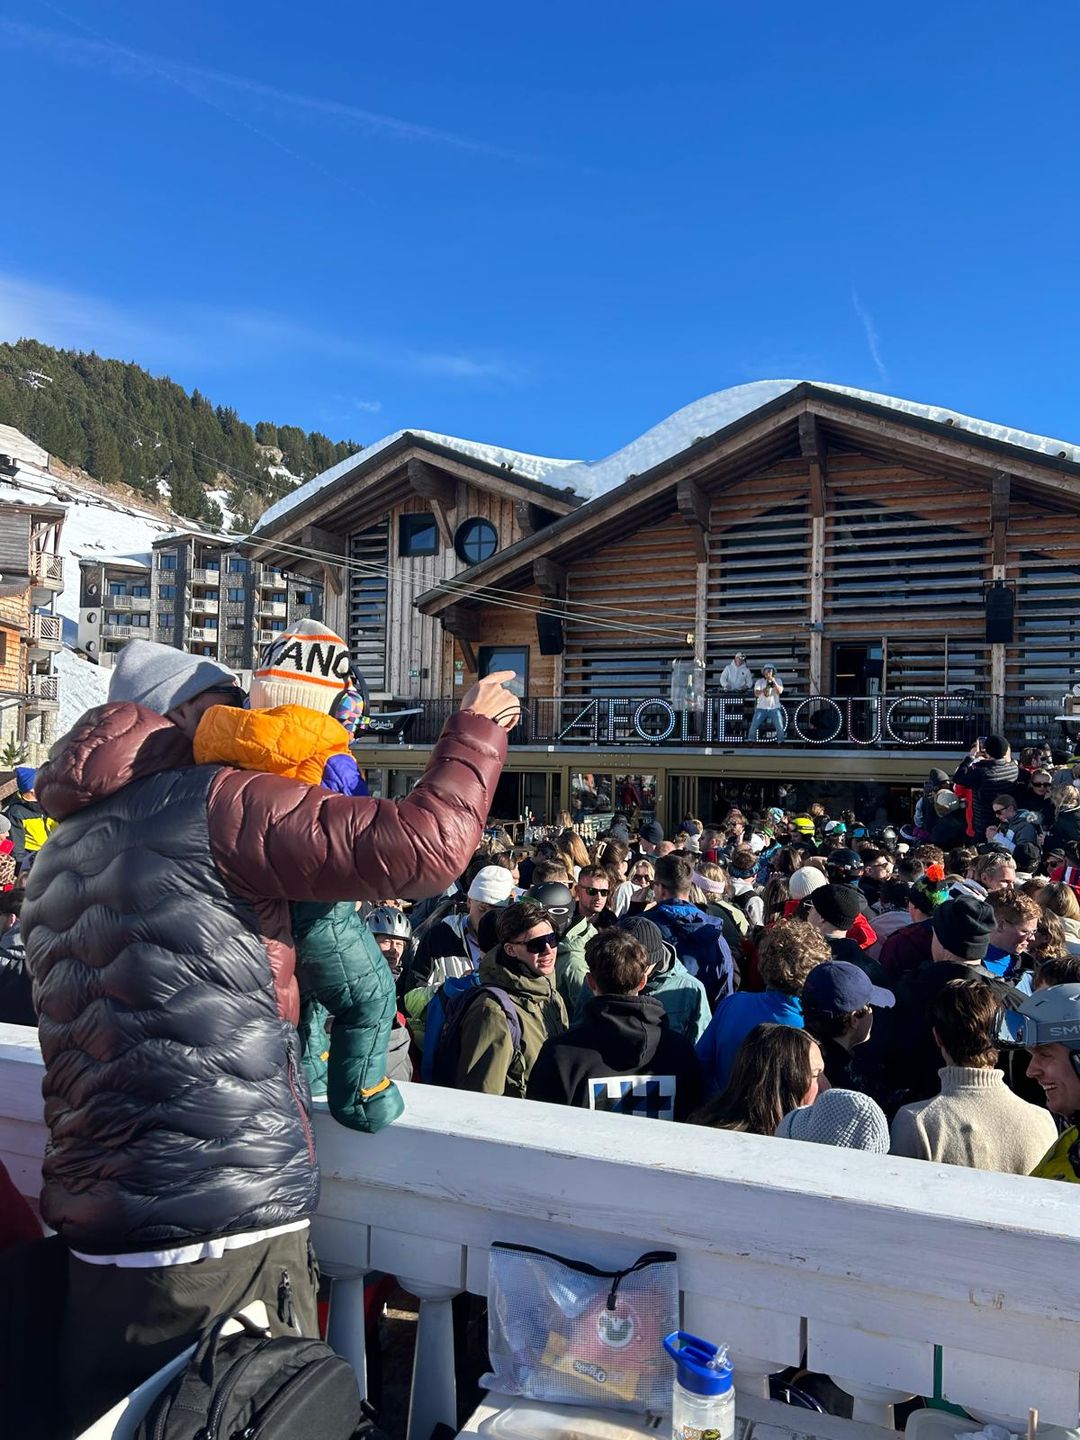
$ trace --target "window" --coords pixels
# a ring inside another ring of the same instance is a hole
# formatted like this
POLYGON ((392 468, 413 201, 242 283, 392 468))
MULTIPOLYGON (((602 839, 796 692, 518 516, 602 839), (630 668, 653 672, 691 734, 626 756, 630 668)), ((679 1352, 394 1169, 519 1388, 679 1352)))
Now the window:
POLYGON ((158 618, 158 626, 162 629, 173 629, 175 622, 174 617, 174 613, 170 611, 164 611, 159 613, 158 618))
POLYGON ((287 594, 284 592, 273 592, 271 596, 271 603, 276 604, 287 604, 287 594))
POLYGON ((126 623, 127 617, 121 612, 106 612, 105 623, 108 625, 118 625, 126 623))
POLYGON ((227 619, 226 626, 228 630, 243 630, 247 627, 243 617, 231 617, 227 619))
POLYGON ((231 556, 228 561, 228 571, 232 574, 238 574, 245 573, 247 568, 247 561, 243 558, 235 556, 231 556))
POLYGON ((242 603, 245 597, 245 593, 243 588, 229 588, 227 591, 227 597, 229 602, 238 603, 242 603))
POLYGON ((282 619, 271 620, 270 628, 271 630, 279 633, 284 631, 286 627, 286 621, 282 619))
POLYGON ((434 515, 429 513, 401 515, 399 522, 399 556, 406 557, 431 556, 438 554, 438 531, 434 515))
POLYGON ((175 600, 177 591, 175 585, 169 584, 163 584, 158 587, 158 595, 160 600, 175 600))
POLYGON ((219 591, 215 588, 209 588, 204 591, 202 598, 207 600, 216 601, 219 599, 219 591))
POLYGON ((128 616, 128 623, 135 628, 144 628, 149 629, 150 623, 150 618, 149 613, 134 613, 128 616))
POLYGON ((513 670, 517 678, 506 686, 515 694, 522 698, 526 697, 528 682, 529 652, 528 647, 508 646, 480 646, 478 660, 479 669, 478 674, 480 679, 492 673, 505 670, 513 670))
POLYGON ((314 592, 309 590, 303 590, 296 593, 296 604, 303 606, 312 606, 314 603, 314 592))
POLYGON ((130 588, 130 596, 137 598, 149 598, 150 594, 150 589, 148 585, 140 583, 141 584, 133 584, 130 588))
POLYGON ((218 624, 217 616, 203 615, 196 618, 201 621, 202 628, 207 629, 216 629, 218 624))
POLYGON ((121 581, 109 581, 109 595, 113 597, 121 597, 127 595, 128 592, 125 583, 121 581))
POLYGON ((498 547, 498 533, 495 526, 488 520, 480 518, 471 518, 464 521, 457 529, 454 542, 457 555, 466 565, 474 565, 490 558, 498 547))
POLYGON ((159 552, 158 559, 158 569, 175 571, 177 568, 177 554, 174 550, 170 552, 159 552))

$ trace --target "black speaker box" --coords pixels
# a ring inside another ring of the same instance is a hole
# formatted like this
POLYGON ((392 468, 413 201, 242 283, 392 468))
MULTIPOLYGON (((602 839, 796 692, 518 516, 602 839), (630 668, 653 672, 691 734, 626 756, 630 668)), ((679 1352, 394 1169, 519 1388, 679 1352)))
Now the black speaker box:
POLYGON ((985 616, 985 641, 989 644, 1012 644, 1014 639, 1014 616, 1015 596, 1011 589, 999 582, 991 586, 986 593, 985 616))
POLYGON ((564 652, 565 645, 563 623, 561 617, 540 613, 536 614, 536 626, 540 655, 558 655, 564 652))

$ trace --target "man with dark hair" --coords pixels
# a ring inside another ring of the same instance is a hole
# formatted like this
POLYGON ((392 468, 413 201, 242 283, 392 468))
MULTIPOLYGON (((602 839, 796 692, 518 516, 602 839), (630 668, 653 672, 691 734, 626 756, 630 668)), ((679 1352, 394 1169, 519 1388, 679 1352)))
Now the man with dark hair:
POLYGON ((582 1020, 571 1029, 545 1043, 528 1079, 527 1098, 551 1103, 661 1119, 685 1120, 699 1105, 703 1096, 700 1069, 691 1042, 671 1029, 661 1001, 643 993, 653 966, 645 949, 625 928, 613 927, 593 936, 586 945, 587 985, 593 996, 586 1003, 582 1020))
POLYGON ((869 1040, 874 1022, 874 1008, 891 1009, 896 1001, 891 991, 875 986, 861 968, 844 961, 831 960, 816 966, 806 978, 802 994, 803 1026, 819 1043, 830 1085, 845 1089, 867 1090, 867 1086, 852 1052, 869 1040))
POLYGON ((934 1039, 945 1065, 939 1071, 941 1093, 931 1099, 903 1106, 893 1119, 891 1154, 1003 1173, 1028 1175, 1056 1140, 1057 1128, 1049 1112, 1017 1097, 1006 1086, 1003 1073, 995 1067, 999 1055, 995 1037, 1002 1005, 996 986, 985 980, 976 977, 950 980, 929 1008, 934 1039))
POLYGON ((720 919, 704 913, 689 901, 694 872, 693 862, 684 856, 672 854, 659 857, 655 865, 653 888, 657 903, 648 913, 648 917, 660 930, 664 939, 672 945, 686 969, 704 985, 710 1006, 715 1007, 719 1000, 734 991, 734 967, 731 951, 724 937, 720 919))
POLYGON ((846 961, 866 971, 873 983, 885 985, 885 974, 878 961, 863 950, 851 934, 862 912, 859 892, 851 884, 831 883, 816 889, 811 893, 808 920, 829 943, 833 959, 846 961))
POLYGON ((979 842, 983 839, 989 826, 994 822, 993 803, 994 797, 1003 794, 1013 794, 1019 783, 1019 768, 1012 756, 1008 741, 1003 736, 991 734, 976 741, 953 775, 954 783, 971 791, 973 800, 973 832, 979 842))
POLYGON ((461 1020, 457 1088, 489 1094, 524 1097, 530 1072, 545 1042, 567 1028, 567 1011, 554 983, 558 937, 550 915, 534 901, 526 900, 510 905, 499 914, 497 926, 498 948, 482 958, 479 971, 481 989, 461 1020), (507 1015, 507 1004, 514 1006, 520 1027, 520 1043, 516 1048, 507 1015))
POLYGON ((608 906, 612 883, 610 872, 601 864, 589 864, 581 867, 576 881, 571 888, 574 907, 569 923, 560 940, 556 965, 556 983, 570 1017, 575 1015, 584 992, 588 970, 585 955, 586 945, 600 928, 600 917, 608 906))
POLYGON ((863 870, 859 885, 868 905, 873 907, 880 897, 881 887, 892 877, 894 865, 893 857, 885 850, 871 845, 861 847, 858 853, 863 862, 863 870))

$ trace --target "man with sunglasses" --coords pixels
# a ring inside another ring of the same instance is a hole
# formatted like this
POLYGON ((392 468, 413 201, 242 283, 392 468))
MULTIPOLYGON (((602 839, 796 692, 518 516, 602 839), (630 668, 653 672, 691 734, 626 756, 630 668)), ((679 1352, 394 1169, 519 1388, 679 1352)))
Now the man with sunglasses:
POLYGON ((457 1089, 518 1098, 525 1096, 529 1076, 546 1040, 567 1030, 567 1011, 555 983, 558 936, 551 916, 536 901, 524 900, 509 906, 500 914, 497 929, 499 946, 484 957, 479 969, 480 984, 460 1022, 460 1048, 457 1065, 457 1089), (510 1011, 516 1016, 517 1026, 511 1026, 510 1011))
POLYGON ((569 1015, 574 1016, 585 994, 588 969, 585 954, 586 945, 598 932, 602 923, 599 918, 608 905, 612 884, 610 872, 599 864, 582 866, 572 890, 574 908, 570 921, 560 941, 556 969, 556 983, 569 1015))
POLYGON ((480 839, 518 709, 502 672, 474 685, 446 726, 415 789, 399 803, 333 792, 293 778, 194 760, 193 739, 205 710, 244 699, 232 673, 218 663, 159 644, 133 640, 116 658, 108 704, 88 711, 57 747, 37 778, 41 804, 60 824, 31 871, 21 922, 37 1000, 52 1137, 43 1172, 42 1214, 68 1248, 67 1305, 59 1340, 58 1384, 76 1434, 190 1343, 210 1316, 264 1301, 273 1333, 317 1335, 315 1266, 307 1231, 320 1193, 314 1134, 296 1024, 300 1010, 290 903, 377 900, 387 893, 416 899, 442 890, 462 871, 480 839))

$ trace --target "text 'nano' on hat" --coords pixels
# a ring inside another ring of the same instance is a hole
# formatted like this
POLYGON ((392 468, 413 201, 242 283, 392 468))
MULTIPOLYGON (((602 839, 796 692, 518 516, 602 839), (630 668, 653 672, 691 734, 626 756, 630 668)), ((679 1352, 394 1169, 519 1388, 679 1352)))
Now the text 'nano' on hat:
POLYGON ((266 709, 292 704, 329 714, 336 700, 351 686, 352 667, 348 647, 344 640, 320 622, 304 618, 273 639, 264 649, 253 675, 250 704, 252 709, 266 709))

